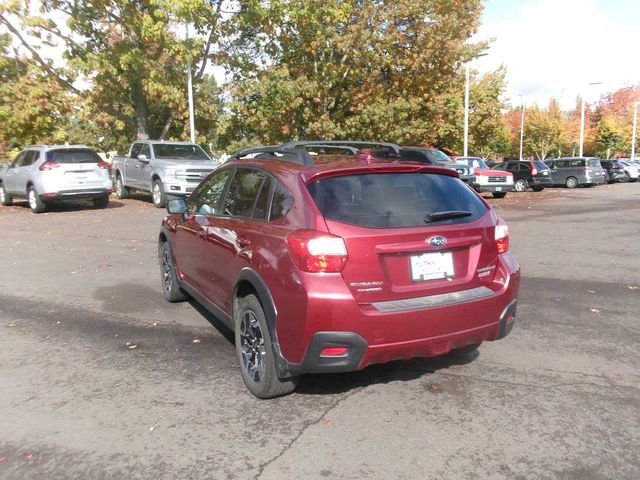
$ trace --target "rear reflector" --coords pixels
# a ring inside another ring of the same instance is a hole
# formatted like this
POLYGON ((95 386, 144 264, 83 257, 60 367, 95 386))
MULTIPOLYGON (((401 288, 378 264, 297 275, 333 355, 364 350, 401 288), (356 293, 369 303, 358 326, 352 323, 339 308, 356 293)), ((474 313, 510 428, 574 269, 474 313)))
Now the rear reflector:
POLYGON ((341 272, 345 265, 348 258, 346 246, 343 239, 340 237, 325 233, 309 230, 298 230, 287 238, 289 249, 293 259, 298 267, 305 272, 318 273, 336 273, 341 272))
POLYGON ((509 248, 509 233, 507 224, 503 220, 499 219, 497 224, 495 228, 495 240, 497 253, 500 254, 507 252, 509 248))
POLYGON ((320 356, 343 356, 347 354, 348 350, 348 348, 344 347, 326 347, 320 352, 320 356))

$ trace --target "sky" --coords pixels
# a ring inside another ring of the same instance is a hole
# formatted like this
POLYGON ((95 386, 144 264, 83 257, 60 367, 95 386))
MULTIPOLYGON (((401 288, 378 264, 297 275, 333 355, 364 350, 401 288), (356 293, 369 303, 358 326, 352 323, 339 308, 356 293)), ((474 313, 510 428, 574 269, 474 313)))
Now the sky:
POLYGON ((587 101, 593 102, 602 94, 622 87, 640 83, 640 0, 484 0, 483 23, 473 40, 491 40, 487 56, 475 59, 471 65, 482 73, 497 68, 502 64, 507 68, 507 95, 512 104, 519 105, 522 94, 525 105, 546 105, 551 97, 558 98, 563 108, 570 109, 575 105, 576 98, 583 92, 587 101), (596 82, 600 85, 587 85, 596 82))

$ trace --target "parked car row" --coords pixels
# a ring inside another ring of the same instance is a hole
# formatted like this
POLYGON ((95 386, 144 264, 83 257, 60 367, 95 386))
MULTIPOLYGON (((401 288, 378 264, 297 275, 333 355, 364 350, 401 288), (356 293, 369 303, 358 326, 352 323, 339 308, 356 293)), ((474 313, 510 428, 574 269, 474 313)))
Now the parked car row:
POLYGON ((6 206, 12 205, 14 198, 26 198, 32 211, 36 213, 45 212, 47 204, 80 199, 91 199, 97 208, 107 208, 114 183, 119 198, 126 198, 132 190, 151 192, 154 205, 164 209, 168 194, 175 196, 186 196, 218 165, 198 145, 184 142, 142 141, 133 143, 127 157, 115 157, 111 165, 101 159, 96 151, 84 145, 35 145, 22 150, 10 164, 0 169, 0 203, 6 206))

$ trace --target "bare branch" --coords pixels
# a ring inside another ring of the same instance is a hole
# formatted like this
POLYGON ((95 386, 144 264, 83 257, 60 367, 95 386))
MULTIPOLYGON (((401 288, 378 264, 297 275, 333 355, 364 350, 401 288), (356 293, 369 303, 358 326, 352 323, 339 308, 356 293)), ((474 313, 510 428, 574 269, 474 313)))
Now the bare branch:
POLYGON ((216 14, 215 23, 211 26, 211 30, 207 40, 206 46, 203 55, 202 59, 202 63, 198 69, 194 77, 194 82, 197 83, 201 80, 208 62, 208 59, 211 47, 220 16, 221 8, 223 0, 217 0, 214 10, 216 14))
POLYGON ((167 120, 163 128, 159 137, 160 140, 163 140, 171 126, 173 122, 174 118, 174 113, 175 112, 171 111, 167 120))
POLYGON ((55 72, 51 65, 44 60, 39 54, 36 49, 31 46, 24 38, 18 30, 7 19, 4 15, 0 14, 0 22, 6 26, 12 34, 16 36, 23 46, 27 49, 43 71, 54 77, 55 80, 64 87, 76 94, 81 94, 82 92, 78 89, 68 80, 63 78, 55 72))

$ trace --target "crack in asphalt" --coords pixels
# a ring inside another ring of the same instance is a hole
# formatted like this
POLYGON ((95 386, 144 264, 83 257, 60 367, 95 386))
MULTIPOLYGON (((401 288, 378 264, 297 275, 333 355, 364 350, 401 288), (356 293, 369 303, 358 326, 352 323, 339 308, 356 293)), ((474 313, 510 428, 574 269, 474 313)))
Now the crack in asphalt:
POLYGON ((327 415, 331 411, 344 401, 364 389, 366 387, 359 387, 361 388, 356 388, 339 398, 327 407, 317 419, 306 422, 292 440, 286 444, 280 453, 271 459, 259 465, 259 472, 254 476, 254 480, 258 480, 263 474, 266 469, 275 462, 280 459, 283 455, 287 453, 297 440, 311 427, 319 424, 327 415))

